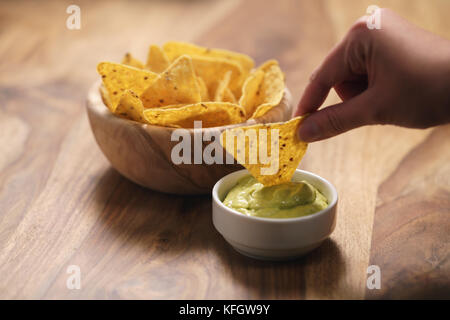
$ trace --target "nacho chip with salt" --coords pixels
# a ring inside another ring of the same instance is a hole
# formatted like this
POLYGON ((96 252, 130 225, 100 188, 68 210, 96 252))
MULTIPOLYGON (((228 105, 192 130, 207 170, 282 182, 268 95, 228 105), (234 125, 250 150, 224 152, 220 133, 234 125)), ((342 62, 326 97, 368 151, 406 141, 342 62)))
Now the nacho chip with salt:
POLYGON ((192 61, 196 74, 203 79, 208 89, 210 98, 214 97, 218 84, 218 79, 223 79, 228 72, 231 72, 228 86, 235 96, 240 96, 241 88, 244 78, 244 74, 241 67, 238 63, 221 58, 197 56, 193 56, 192 61))
POLYGON ((163 72, 158 75, 156 79, 140 96, 141 99, 145 108, 152 108, 166 106, 176 104, 187 104, 196 103, 201 101, 201 94, 198 81, 194 71, 192 61, 189 56, 182 56, 177 59, 163 72))
POLYGON ((224 96, 229 84, 231 75, 231 71, 227 71, 224 76, 219 82, 217 86, 216 93, 215 91, 214 101, 223 101, 224 96))
POLYGON ((127 90, 122 96, 116 109, 115 109, 114 113, 119 116, 127 119, 145 123, 146 121, 143 115, 144 108, 142 102, 137 94, 130 90, 127 90))
POLYGON ((226 88, 223 95, 222 101, 225 102, 229 102, 235 104, 237 103, 237 101, 234 95, 229 88, 226 88))
POLYGON ((155 45, 151 45, 149 49, 146 65, 146 68, 156 73, 160 73, 167 69, 170 64, 169 60, 166 55, 159 46, 155 45))
POLYGON ((158 75, 152 72, 146 70, 142 70, 121 64, 108 62, 102 62, 98 64, 97 69, 98 73, 102 76, 104 90, 103 95, 107 92, 108 99, 104 99, 109 103, 108 107, 113 113, 122 96, 126 90, 132 90, 135 94, 139 95, 154 82, 158 75))
POLYGON ((163 44, 163 49, 166 54, 171 61, 184 54, 192 56, 201 56, 205 57, 225 59, 239 64, 245 73, 249 73, 254 66, 254 62, 252 58, 247 55, 222 49, 207 48, 188 43, 172 41, 163 44))
POLYGON ((256 109, 259 105, 261 100, 259 96, 261 95, 261 85, 265 74, 263 70, 257 69, 248 76, 243 85, 242 91, 242 95, 239 101, 239 103, 246 111, 247 116, 250 117, 253 115, 256 109))
POLYGON ((257 92, 256 103, 257 106, 255 111, 249 118, 257 118, 262 116, 280 103, 282 99, 284 94, 285 82, 284 75, 279 66, 277 60, 269 60, 257 69, 264 71, 264 77, 261 83, 257 92))
POLYGON ((230 154, 254 176, 258 181, 267 186, 275 185, 291 181, 293 175, 305 153, 307 148, 307 143, 300 140, 297 134, 298 128, 304 117, 297 117, 286 122, 254 125, 234 128, 226 130, 222 133, 220 141, 225 150, 230 154))
POLYGON ((208 89, 204 81, 201 77, 197 77, 197 79, 199 87, 201 97, 201 101, 207 101, 209 100, 209 96, 208 89))
POLYGON ((245 118, 245 113, 241 106, 229 103, 219 102, 203 102, 199 103, 180 106, 170 106, 159 108, 146 109, 144 112, 144 116, 148 123, 156 125, 173 127, 192 128, 194 127, 194 121, 201 121, 202 128, 214 127, 238 123, 242 122, 245 118))
POLYGON ((126 65, 131 66, 136 68, 141 69, 144 67, 143 63, 139 60, 133 57, 130 53, 126 53, 121 63, 126 65))

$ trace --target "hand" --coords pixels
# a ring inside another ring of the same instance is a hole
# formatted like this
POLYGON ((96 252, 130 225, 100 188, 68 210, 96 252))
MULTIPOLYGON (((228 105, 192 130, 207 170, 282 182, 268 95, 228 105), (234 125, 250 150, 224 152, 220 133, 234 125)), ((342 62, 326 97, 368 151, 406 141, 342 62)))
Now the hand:
POLYGON ((295 116, 311 113, 303 122, 298 134, 302 140, 309 142, 325 139, 364 125, 379 124, 391 124, 414 128, 424 128, 450 122, 450 41, 446 40, 412 25, 388 9, 381 9, 381 29, 368 29, 364 18, 359 19, 349 31, 345 37, 329 54, 311 77, 297 108, 295 116), (344 102, 316 111, 323 103, 332 87, 344 102))

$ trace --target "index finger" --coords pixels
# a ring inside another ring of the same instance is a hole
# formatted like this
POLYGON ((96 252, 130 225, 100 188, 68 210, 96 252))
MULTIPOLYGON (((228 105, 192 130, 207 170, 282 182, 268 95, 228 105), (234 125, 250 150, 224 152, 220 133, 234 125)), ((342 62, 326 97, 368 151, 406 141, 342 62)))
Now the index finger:
POLYGON ((313 72, 301 98, 294 116, 303 115, 315 111, 322 105, 332 87, 345 81, 351 79, 355 76, 351 69, 349 58, 356 59, 359 51, 356 48, 356 54, 353 54, 349 57, 349 46, 355 46, 355 42, 362 40, 361 37, 350 36, 354 34, 353 30, 360 29, 360 23, 358 22, 342 41, 337 44, 327 56, 318 68, 313 72))

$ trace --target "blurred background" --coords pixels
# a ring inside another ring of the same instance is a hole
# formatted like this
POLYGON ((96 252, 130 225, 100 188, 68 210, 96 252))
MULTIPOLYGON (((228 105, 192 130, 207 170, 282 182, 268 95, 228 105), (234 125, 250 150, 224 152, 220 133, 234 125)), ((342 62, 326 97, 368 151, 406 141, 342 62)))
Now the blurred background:
POLYGON ((370 0, 282 0, 278 1, 240 0, 152 0, 125 1, 110 0, 102 1, 1 1, 1 49, 0 82, 19 88, 51 90, 56 87, 59 95, 65 89, 80 88, 71 93, 71 98, 81 98, 90 84, 96 79, 95 66, 100 60, 120 61, 125 52, 130 52, 144 61, 150 43, 161 44, 168 40, 191 41, 201 45, 231 49, 249 54, 259 63, 270 58, 277 58, 287 75, 287 82, 297 99, 312 70, 332 47, 342 37, 357 18, 366 14, 367 6, 375 4, 381 7, 389 7, 416 24, 445 37, 450 37, 450 20, 444 18, 450 7, 448 0, 391 0, 374 2, 370 0), (70 4, 77 4, 81 10, 81 30, 70 30, 66 28, 66 20, 70 15, 65 11, 70 4))

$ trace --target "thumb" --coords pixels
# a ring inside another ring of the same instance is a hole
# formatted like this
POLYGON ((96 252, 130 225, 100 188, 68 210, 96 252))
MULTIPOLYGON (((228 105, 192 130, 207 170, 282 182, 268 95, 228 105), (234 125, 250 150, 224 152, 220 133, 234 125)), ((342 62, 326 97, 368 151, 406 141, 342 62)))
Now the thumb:
POLYGON ((301 124, 298 133, 300 139, 306 142, 311 142, 329 138, 361 126, 374 123, 373 118, 374 103, 376 99, 372 99, 372 91, 369 89, 349 100, 320 110, 313 113, 304 119, 301 124))

